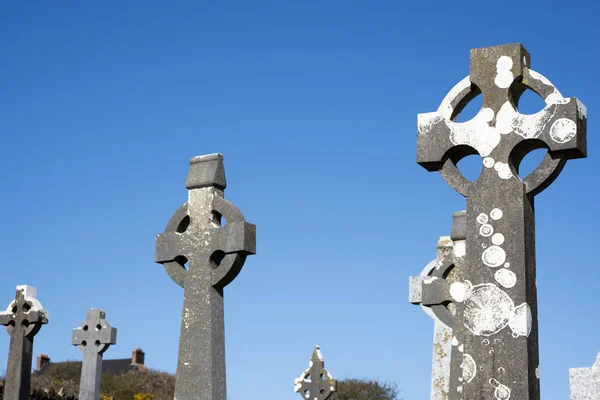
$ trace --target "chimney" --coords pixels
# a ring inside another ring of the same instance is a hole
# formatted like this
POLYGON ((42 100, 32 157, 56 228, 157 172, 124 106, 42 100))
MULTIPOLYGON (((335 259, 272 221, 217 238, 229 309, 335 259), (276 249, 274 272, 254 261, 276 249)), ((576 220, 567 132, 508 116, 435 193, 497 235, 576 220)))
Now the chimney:
POLYGON ((137 365, 143 366, 144 364, 145 358, 145 354, 141 349, 137 348, 132 351, 132 364, 137 365))
POLYGON ((45 367, 50 363, 50 357, 44 354, 40 354, 37 358, 36 366, 36 370, 39 371, 45 367))

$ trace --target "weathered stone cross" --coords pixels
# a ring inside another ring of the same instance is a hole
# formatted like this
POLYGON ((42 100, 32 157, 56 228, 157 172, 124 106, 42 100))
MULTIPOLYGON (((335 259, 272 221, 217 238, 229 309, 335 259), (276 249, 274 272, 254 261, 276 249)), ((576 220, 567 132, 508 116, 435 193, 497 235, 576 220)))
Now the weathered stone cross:
POLYGON ((331 377, 329 373, 324 367, 324 363, 319 346, 315 346, 309 364, 309 368, 305 370, 301 376, 295 380, 294 391, 299 393, 303 398, 311 400, 326 400, 331 394, 337 390, 337 381, 331 377))
POLYGON ((117 329, 110 326, 105 319, 105 312, 99 309, 92 308, 87 312, 86 319, 79 328, 74 329, 72 335, 72 344, 78 346, 83 354, 82 370, 81 374, 79 394, 79 400, 99 400, 101 392, 102 355, 111 345, 116 344, 117 329))
POLYGON ((212 154, 191 159, 186 186, 189 190, 189 201, 179 208, 168 223, 164 234, 157 235, 155 262, 163 264, 173 281, 184 288, 184 297, 175 391, 175 400, 226 400, 224 323, 223 288, 233 280, 241 270, 247 255, 255 253, 255 225, 246 222, 241 212, 233 204, 222 198, 226 184, 222 154, 212 154), (221 216, 228 222, 225 226, 221 226, 221 216))
POLYGON ((36 289, 30 285, 17 286, 15 300, 10 303, 6 311, 0 313, 0 325, 5 325, 10 337, 10 343, 4 393, 4 400, 28 400, 30 392, 30 383, 33 349, 33 339, 43 324, 48 324, 48 314, 36 297, 36 289))
POLYGON ((450 294, 450 284, 461 280, 462 268, 465 253, 466 217, 465 211, 454 213, 450 238, 446 236, 440 237, 438 241, 438 253, 437 258, 431 261, 423 270, 420 276, 409 278, 409 301, 414 304, 420 304, 423 309, 434 321, 434 331, 432 365, 431 393, 430 400, 448 400, 449 386, 453 330, 455 307, 450 294))
POLYGON ((452 356, 449 399, 478 400, 539 399, 537 311, 533 196, 544 189, 557 177, 567 160, 586 157, 586 109, 577 99, 563 97, 545 77, 530 69, 530 54, 519 44, 472 49, 470 74, 451 90, 436 112, 418 115, 418 163, 429 171, 440 171, 447 183, 467 198, 466 234, 466 255, 463 274, 464 281, 451 284, 450 292, 457 307, 454 328, 455 343, 452 356), (471 183, 457 170, 456 163, 468 154, 480 154, 484 167, 478 179, 471 183), (546 107, 536 114, 524 115, 518 112, 518 98, 528 88, 545 99, 546 107), (548 153, 538 168, 527 177, 519 177, 518 168, 521 160, 530 150, 547 147, 548 153), (483 94, 483 107, 472 120, 461 124, 454 121, 465 105, 479 93, 483 94))

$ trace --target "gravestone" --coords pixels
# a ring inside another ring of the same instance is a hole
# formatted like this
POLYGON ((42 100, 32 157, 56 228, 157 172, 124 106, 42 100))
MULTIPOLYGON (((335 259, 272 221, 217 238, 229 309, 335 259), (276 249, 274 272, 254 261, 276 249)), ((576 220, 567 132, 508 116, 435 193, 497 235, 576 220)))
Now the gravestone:
POLYGON ((570 392, 570 400, 596 400, 600 399, 600 355, 599 353, 592 367, 584 368, 573 368, 569 370, 570 392))
POLYGON ((239 274, 247 255, 255 254, 256 226, 247 222, 238 208, 223 197, 226 184, 222 154, 213 154, 192 158, 186 184, 189 200, 174 213, 163 234, 157 235, 155 261, 164 265, 172 280, 184 289, 184 295, 175 390, 175 400, 226 400, 225 352, 223 288, 239 274), (221 225, 221 218, 225 219, 226 225, 221 225))
POLYGON ((82 351, 83 355, 82 367, 79 392, 79 400, 99 400, 101 392, 102 356, 109 346, 116 344, 117 330, 109 325, 105 319, 105 312, 99 309, 92 308, 87 312, 86 319, 79 328, 74 329, 72 335, 72 344, 77 346, 82 351))
POLYGON ((15 299, 9 305, 6 311, 0 313, 0 325, 5 325, 10 337, 10 343, 5 381, 4 400, 25 400, 29 399, 33 351, 33 337, 40 331, 42 324, 48 324, 48 313, 36 298, 36 288, 31 286, 23 285, 17 286, 15 299))
POLYGON ((475 400, 539 399, 537 307, 534 225, 534 196, 553 182, 569 159, 586 157, 586 109, 576 98, 564 98, 547 78, 530 69, 530 54, 519 43, 471 50, 470 75, 457 84, 447 95, 436 112, 418 115, 418 129, 417 162, 429 171, 438 171, 450 186, 467 198, 466 223, 466 253, 462 281, 450 285, 450 292, 456 307, 450 377, 450 399, 475 400), (479 154, 482 158, 483 169, 475 182, 468 181, 459 171, 455 164, 469 154, 479 154), (540 112, 530 115, 519 114, 518 99, 525 90, 532 90, 545 99, 546 105, 540 112), (518 175, 519 163, 527 153, 536 148, 548 148, 548 153, 536 170, 525 178, 518 175), (454 122, 467 103, 480 93, 484 96, 482 108, 472 120, 461 123, 454 122))
POLYGON ((324 363, 319 346, 315 346, 315 347, 309 362, 309 368, 304 371, 300 377, 295 380, 294 391, 300 394, 303 398, 311 400, 324 400, 337 390, 337 381, 331 377, 329 373, 324 367, 324 363))
POLYGON ((432 365, 431 394, 431 400, 448 400, 452 344, 452 328, 454 323, 455 305, 452 301, 449 288, 451 284, 460 280, 463 260, 464 262, 466 228, 465 221, 466 213, 462 211, 453 214, 451 236, 439 237, 437 258, 431 261, 423 270, 419 276, 410 278, 409 285, 409 301, 414 304, 419 304, 422 308, 434 321, 434 331, 432 365))

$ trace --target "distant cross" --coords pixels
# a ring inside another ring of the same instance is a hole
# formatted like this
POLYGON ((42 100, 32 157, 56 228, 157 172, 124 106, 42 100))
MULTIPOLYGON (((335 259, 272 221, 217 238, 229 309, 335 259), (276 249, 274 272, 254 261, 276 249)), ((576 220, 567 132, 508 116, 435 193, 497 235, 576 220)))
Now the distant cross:
POLYGON ((596 400, 600 399, 600 355, 599 353, 592 367, 584 368, 572 368, 569 370, 570 390, 570 400, 596 400))
POLYGON ((87 312, 86 319, 79 328, 74 329, 72 335, 72 344, 78 346, 83 354, 82 370, 81 374, 79 394, 79 400, 99 400, 101 392, 102 356, 109 346, 116 344, 117 329, 110 326, 105 319, 105 312, 99 309, 92 308, 87 312))
POLYGON ((466 228, 466 255, 462 282, 455 286, 451 294, 456 306, 454 333, 458 346, 453 347, 449 399, 476 400, 539 400, 537 309, 533 198, 557 177, 567 160, 586 157, 586 108, 576 98, 564 98, 546 78, 530 69, 530 54, 519 44, 472 49, 470 74, 450 91, 436 112, 418 115, 418 163, 429 171, 440 171, 446 182, 467 199, 466 228), (531 115, 519 114, 518 98, 529 88, 545 99, 546 105, 542 111, 531 115), (457 170, 456 163, 469 154, 479 154, 482 158, 482 172, 476 181, 470 182, 457 170), (520 162, 527 153, 536 148, 548 148, 548 153, 538 168, 526 177, 519 177, 518 170, 520 162), (469 101, 479 93, 483 94, 483 107, 472 120, 462 123, 454 122, 469 101))
POLYGON ((309 364, 309 368, 305 370, 301 376, 295 380, 294 391, 300 393, 303 398, 309 400, 326 400, 331 394, 337 390, 337 381, 330 376, 329 372, 324 367, 324 363, 319 346, 315 346, 309 364))
POLYGON ((255 225, 246 222, 238 208, 222 197, 226 184, 222 154, 212 154, 191 159, 186 186, 189 190, 189 201, 179 208, 168 223, 164 234, 157 235, 155 262, 163 264, 173 281, 184 288, 184 297, 175 391, 175 400, 226 400, 223 288, 237 276, 243 265, 247 255, 255 253, 256 230, 255 225), (221 226, 221 216, 227 221, 226 225, 221 226))
POLYGON ((438 256, 424 268, 420 276, 410 278, 409 293, 409 301, 414 304, 419 304, 423 309, 434 321, 433 355, 432 359, 431 400, 448 400, 451 361, 452 343, 455 307, 450 292, 451 285, 460 279, 465 252, 465 242, 466 228, 465 211, 454 213, 451 232, 451 236, 440 237, 438 243, 438 256))
POLYGON ((10 342, 4 392, 4 400, 28 400, 30 392, 30 380, 32 364, 33 346, 33 340, 43 324, 48 324, 48 314, 36 297, 36 288, 27 285, 17 286, 15 300, 10 303, 6 311, 0 313, 0 325, 5 325, 10 337, 10 342))

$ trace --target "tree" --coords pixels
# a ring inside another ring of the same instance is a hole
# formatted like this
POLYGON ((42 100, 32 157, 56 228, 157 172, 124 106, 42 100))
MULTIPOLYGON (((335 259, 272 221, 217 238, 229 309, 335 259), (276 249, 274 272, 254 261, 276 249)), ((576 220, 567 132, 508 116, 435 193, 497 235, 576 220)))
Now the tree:
POLYGON ((332 394, 328 400, 401 400, 398 396, 399 392, 395 384, 382 383, 376 380, 349 379, 345 379, 337 382, 337 391, 332 394))

